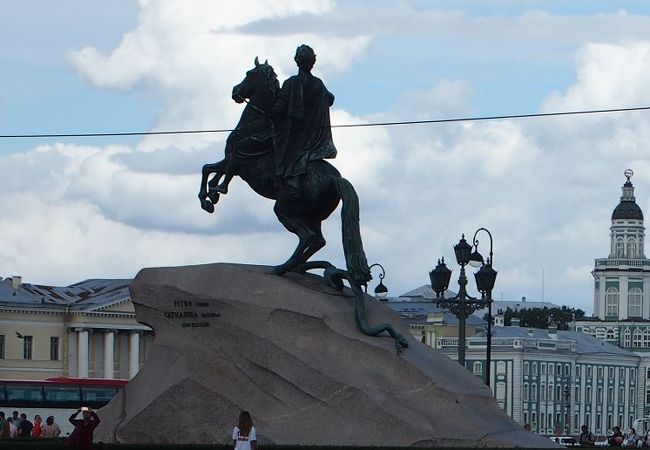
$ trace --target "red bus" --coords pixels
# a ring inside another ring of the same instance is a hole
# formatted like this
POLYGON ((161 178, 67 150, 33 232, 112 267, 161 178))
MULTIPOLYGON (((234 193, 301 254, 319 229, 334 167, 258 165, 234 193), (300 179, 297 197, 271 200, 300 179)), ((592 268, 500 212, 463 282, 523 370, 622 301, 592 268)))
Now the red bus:
POLYGON ((29 420, 33 422, 34 416, 38 413, 42 418, 44 424, 47 417, 54 416, 62 431, 61 436, 66 436, 74 430, 67 418, 81 406, 86 406, 96 409, 103 407, 116 395, 120 388, 127 384, 127 380, 56 377, 43 380, 0 380, 0 410, 4 411, 7 417, 11 417, 13 411, 26 414, 29 420))

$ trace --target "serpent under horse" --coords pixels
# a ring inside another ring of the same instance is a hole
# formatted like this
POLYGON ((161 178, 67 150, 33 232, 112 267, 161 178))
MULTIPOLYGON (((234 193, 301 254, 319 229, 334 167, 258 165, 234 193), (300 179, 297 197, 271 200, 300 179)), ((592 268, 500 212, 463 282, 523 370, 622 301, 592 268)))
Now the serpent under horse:
POLYGON ((275 201, 274 213, 285 228, 298 236, 299 242, 293 254, 283 263, 273 268, 273 274, 282 275, 290 271, 303 272, 314 269, 324 269, 324 277, 331 286, 339 290, 343 289, 343 279, 347 280, 354 294, 356 323, 362 333, 375 336, 387 331, 394 339, 397 351, 409 346, 407 340, 386 323, 370 327, 365 317, 365 294, 362 289, 371 278, 362 243, 359 226, 359 200, 351 183, 343 177, 333 165, 321 159, 309 162, 306 173, 302 177, 302 191, 299 199, 292 196, 287 187, 279 183, 275 175, 274 156, 274 140, 279 137, 274 131, 272 119, 268 113, 275 102, 279 87, 276 75, 271 65, 266 62, 261 65, 255 57, 255 66, 247 72, 244 80, 233 88, 232 97, 237 103, 248 102, 238 123, 228 140, 225 158, 220 162, 203 165, 199 198, 203 209, 212 214, 221 194, 216 189, 220 180, 228 172, 241 178, 258 194, 275 201), (326 244, 320 225, 337 207, 342 200, 342 225, 343 245, 347 270, 338 269, 326 261, 307 261, 326 244))

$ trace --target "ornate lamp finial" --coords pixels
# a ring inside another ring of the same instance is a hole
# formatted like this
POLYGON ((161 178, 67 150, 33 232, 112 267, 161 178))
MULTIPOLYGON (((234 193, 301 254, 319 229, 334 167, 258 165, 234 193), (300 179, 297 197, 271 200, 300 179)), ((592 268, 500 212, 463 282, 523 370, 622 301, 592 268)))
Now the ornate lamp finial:
POLYGON ((629 182, 631 178, 634 174, 633 170, 631 169, 626 169, 624 172, 625 177, 626 177, 628 182, 629 182))

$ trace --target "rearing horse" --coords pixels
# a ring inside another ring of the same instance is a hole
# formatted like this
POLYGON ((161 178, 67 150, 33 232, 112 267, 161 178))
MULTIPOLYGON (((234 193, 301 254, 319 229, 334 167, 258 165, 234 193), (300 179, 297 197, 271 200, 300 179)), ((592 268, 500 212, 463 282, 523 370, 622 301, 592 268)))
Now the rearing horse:
POLYGON ((305 175, 301 176, 302 189, 300 197, 296 198, 276 177, 274 163, 274 140, 278 137, 274 130, 273 121, 268 113, 275 102, 279 88, 277 77, 272 67, 266 62, 261 65, 255 57, 255 67, 247 72, 244 80, 233 88, 232 97, 237 103, 247 102, 238 124, 227 140, 225 159, 220 162, 203 166, 199 197, 202 209, 212 213, 220 195, 216 186, 226 173, 239 175, 257 194, 275 201, 274 212, 284 227, 298 236, 299 242, 292 255, 283 263, 273 268, 273 273, 280 275, 290 271, 302 272, 316 268, 325 268, 325 277, 331 285, 339 289, 343 288, 342 280, 347 279, 356 296, 357 324, 365 334, 376 335, 385 330, 395 338, 397 348, 409 346, 406 340, 385 323, 377 327, 370 327, 365 320, 364 295, 361 289, 371 278, 361 238, 359 224, 359 200, 351 183, 343 177, 334 166, 323 160, 309 161, 305 175), (342 200, 342 225, 343 245, 347 270, 343 271, 325 262, 307 262, 311 257, 326 244, 320 225, 336 208, 342 200), (213 178, 209 180, 210 174, 215 174, 213 178))

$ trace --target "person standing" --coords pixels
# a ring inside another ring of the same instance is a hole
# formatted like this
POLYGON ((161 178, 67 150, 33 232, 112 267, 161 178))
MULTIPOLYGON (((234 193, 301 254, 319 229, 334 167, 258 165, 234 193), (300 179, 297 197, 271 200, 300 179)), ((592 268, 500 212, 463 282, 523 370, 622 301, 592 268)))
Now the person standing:
POLYGON ((18 411, 13 411, 12 415, 12 419, 13 423, 17 429, 18 429, 20 425, 21 419, 19 415, 18 411))
POLYGON ((41 436, 42 430, 42 419, 40 415, 35 415, 34 419, 32 437, 38 440, 41 436))
POLYGON ((46 420, 46 424, 42 430, 42 438, 47 439, 57 438, 61 434, 61 430, 58 424, 54 420, 54 416, 49 416, 46 420))
POLYGON ((31 438, 34 426, 27 418, 26 414, 22 413, 20 416, 20 423, 17 429, 17 434, 19 438, 31 438))
POLYGON ((100 420, 96 413, 89 408, 86 407, 80 408, 70 416, 69 421, 75 428, 74 430, 68 439, 68 444, 77 450, 88 450, 92 449, 94 430, 100 422, 100 420), (82 419, 76 419, 76 416, 82 411, 82 419))
POLYGON ((17 436, 17 428, 15 424, 14 425, 14 421, 13 416, 12 418, 8 418, 7 421, 9 425, 10 431, 10 438, 16 438, 17 436))
POLYGON ((242 411, 239 416, 238 423, 234 428, 232 436, 235 450, 257 450, 257 441, 256 432, 250 413, 247 411, 242 411))
POLYGON ((0 439, 8 439, 10 436, 10 428, 9 424, 6 419, 4 411, 0 411, 0 439))
POLYGON ((616 447, 621 447, 624 441, 624 437, 619 426, 614 426, 612 430, 613 430, 613 435, 608 438, 608 442, 609 446, 616 447))
POLYGON ((579 442, 580 446, 587 447, 591 447, 595 446, 595 439, 593 435, 589 430, 589 429, 586 425, 582 425, 581 429, 581 433, 579 437, 579 442))

